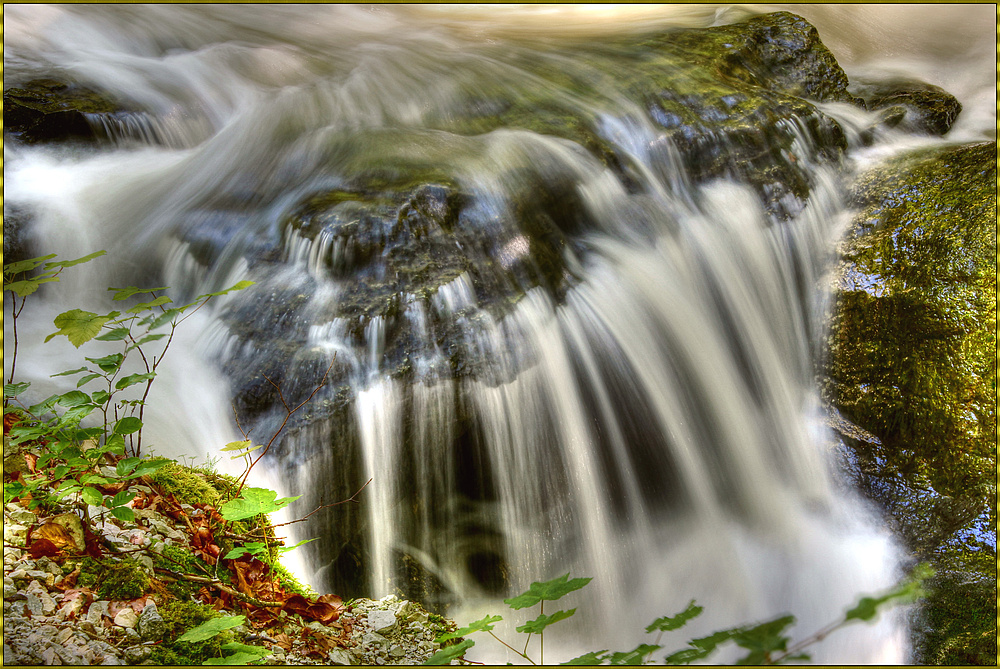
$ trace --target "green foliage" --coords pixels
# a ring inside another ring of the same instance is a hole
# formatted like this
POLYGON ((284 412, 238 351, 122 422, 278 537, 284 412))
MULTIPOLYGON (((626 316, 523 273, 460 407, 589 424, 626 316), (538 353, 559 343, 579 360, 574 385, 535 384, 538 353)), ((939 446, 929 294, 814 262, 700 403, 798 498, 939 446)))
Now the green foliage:
POLYGON ((277 495, 275 491, 260 488, 246 487, 241 492, 240 497, 222 505, 220 512, 225 520, 234 521, 246 519, 280 510, 295 500, 300 496, 276 499, 277 495))
POLYGON ((159 610, 166 627, 162 644, 156 645, 149 661, 155 664, 164 666, 201 664, 206 660, 223 657, 222 647, 233 641, 232 631, 226 629, 199 641, 180 641, 179 637, 188 631, 214 619, 229 620, 233 618, 224 618, 210 607, 193 601, 175 600, 162 605, 159 610))
MULTIPOLYGON (((807 661, 811 658, 801 650, 820 641, 841 628, 858 621, 871 622, 885 608, 915 601, 924 595, 923 583, 933 576, 933 571, 927 564, 920 564, 897 586, 873 596, 864 596, 837 621, 793 645, 787 631, 795 622, 795 616, 787 615, 753 625, 745 625, 723 630, 689 641, 687 647, 666 655, 662 663, 670 665, 684 665, 708 659, 722 644, 730 643, 748 652, 734 662, 739 665, 777 664, 807 661)), ((563 663, 567 665, 638 665, 647 663, 653 654, 662 648, 660 641, 663 633, 678 630, 702 613, 703 609, 692 600, 684 610, 675 615, 658 618, 645 628, 647 633, 658 632, 654 643, 642 643, 630 651, 591 651, 563 663)), ((533 597, 537 603, 557 599, 586 585, 591 579, 587 578, 568 580, 568 574, 550 581, 533 583, 527 593, 504 601, 515 610, 533 597)), ((437 637, 438 642, 452 641, 474 632, 485 631, 509 649, 534 665, 532 658, 524 651, 520 651, 497 637, 492 630, 503 617, 489 615, 463 628, 437 637)), ((517 628, 517 632, 540 635, 547 626, 569 617, 576 611, 573 609, 539 617, 517 628)), ((460 644, 445 647, 423 664, 447 664, 462 657, 475 643, 466 638, 460 644)), ((540 655, 540 663, 544 663, 544 655, 540 655)))
POLYGON ((189 630, 176 639, 180 642, 197 642, 212 638, 224 631, 243 624, 246 620, 245 616, 234 616, 230 617, 224 617, 212 618, 189 630))
POLYGON ((113 300, 120 301, 147 294, 154 298, 134 305, 123 312, 116 310, 101 314, 75 309, 59 314, 53 321, 58 329, 45 340, 64 335, 78 348, 92 339, 121 343, 121 350, 104 356, 83 358, 88 364, 52 376, 78 376, 77 389, 52 396, 32 406, 11 407, 31 386, 27 383, 14 383, 17 348, 17 320, 28 296, 36 292, 41 283, 56 281, 62 270, 105 254, 101 251, 75 260, 55 262, 52 255, 4 265, 3 272, 3 291, 12 293, 14 343, 10 382, 4 385, 4 415, 15 413, 18 419, 10 429, 6 447, 31 446, 38 456, 35 468, 39 475, 4 483, 4 502, 30 496, 29 508, 52 506, 63 498, 75 499, 92 506, 107 508, 114 517, 131 521, 135 514, 126 506, 131 498, 118 494, 106 497, 98 487, 155 473, 170 461, 163 459, 143 460, 140 456, 145 399, 179 322, 214 298, 250 285, 243 281, 226 290, 206 294, 181 307, 164 309, 171 299, 153 294, 164 289, 116 288, 113 300), (130 449, 132 457, 119 461, 114 476, 99 475, 99 468, 106 455, 123 456, 130 449), (137 354, 146 371, 126 375, 122 370, 131 353, 137 354), (144 390, 140 399, 121 399, 118 394, 137 385, 144 390), (82 421, 97 411, 102 415, 100 427, 81 428, 82 421), (167 337, 158 354, 142 347, 167 337), (81 389, 100 380, 103 387, 90 393, 81 389), (169 326, 168 335, 153 334, 154 329, 169 326))
POLYGON ((503 600, 513 609, 522 609, 546 601, 555 601, 567 594, 583 587, 593 579, 589 578, 577 578, 570 580, 568 573, 560 577, 544 582, 533 582, 528 591, 517 597, 503 600))

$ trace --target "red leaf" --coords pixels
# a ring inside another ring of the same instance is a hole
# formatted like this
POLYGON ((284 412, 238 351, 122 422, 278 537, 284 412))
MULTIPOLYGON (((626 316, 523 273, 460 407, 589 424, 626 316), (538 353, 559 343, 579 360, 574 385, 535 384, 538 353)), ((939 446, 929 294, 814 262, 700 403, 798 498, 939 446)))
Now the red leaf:
POLYGON ((43 556, 48 557, 54 557, 59 554, 61 549, 48 539, 42 538, 32 543, 28 550, 29 555, 36 560, 43 556))

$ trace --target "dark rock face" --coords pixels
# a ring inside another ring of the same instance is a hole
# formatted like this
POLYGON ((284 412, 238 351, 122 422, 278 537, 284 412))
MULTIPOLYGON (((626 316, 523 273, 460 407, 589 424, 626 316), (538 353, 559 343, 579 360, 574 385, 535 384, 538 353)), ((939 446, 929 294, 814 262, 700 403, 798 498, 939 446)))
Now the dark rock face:
POLYGON ((854 82, 850 90, 863 100, 869 110, 883 110, 886 124, 908 132, 935 135, 944 135, 950 130, 962 109, 961 105, 955 97, 939 87, 918 81, 908 80, 892 80, 873 82, 854 82))
POLYGON ((73 139, 94 140, 97 136, 87 119, 85 114, 109 115, 125 111, 123 105, 108 99, 99 93, 80 85, 45 79, 28 82, 21 87, 5 90, 3 96, 4 109, 3 116, 5 133, 23 141, 32 143, 73 139))

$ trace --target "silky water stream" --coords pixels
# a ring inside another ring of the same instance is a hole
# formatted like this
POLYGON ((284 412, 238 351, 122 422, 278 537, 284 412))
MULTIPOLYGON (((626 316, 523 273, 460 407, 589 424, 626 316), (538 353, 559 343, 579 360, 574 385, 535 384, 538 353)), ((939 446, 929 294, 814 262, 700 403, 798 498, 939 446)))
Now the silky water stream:
MULTIPOLYGON (((99 147, 5 145, 5 212, 30 212, 24 235, 33 250, 74 257, 103 247, 110 253, 44 294, 20 332, 19 373, 44 391, 56 382, 47 375, 72 367, 74 349, 56 342, 40 346, 55 312, 74 307, 101 309, 106 286, 143 282, 169 286, 178 300, 248 278, 258 283, 185 325, 152 396, 146 441, 168 456, 214 457, 236 434, 231 405, 256 441, 266 441, 285 416, 271 378, 290 404, 308 397, 329 367, 330 381, 287 427, 256 475, 262 484, 302 496, 291 515, 348 497, 369 479, 357 505, 333 506, 295 531, 318 540, 293 553, 292 565, 314 587, 348 596, 414 596, 462 621, 506 610, 500 599, 564 572, 595 578, 570 604, 578 614, 547 639, 548 662, 601 648, 631 649, 651 619, 680 611, 692 597, 707 610, 674 643, 730 625, 793 612, 800 637, 837 618, 858 595, 888 586, 900 575, 900 557, 888 534, 839 477, 813 378, 837 237, 845 231, 844 161, 822 160, 808 130, 789 118, 781 131, 794 138, 783 156, 809 179, 808 199, 785 198, 775 216, 749 187, 724 178, 697 184, 646 112, 618 86, 588 41, 736 20, 752 10, 712 6, 519 8, 342 6, 6 6, 5 87, 53 72, 123 96, 147 112, 93 120, 107 138, 99 147), (587 146, 516 123, 476 132, 497 90, 511 99, 556 101, 563 112, 586 119, 593 137, 616 156, 618 172, 587 146), (591 82, 589 98, 567 83, 556 74, 591 82)), ((858 625, 817 648, 814 660, 840 663, 905 661, 907 644, 902 615, 897 613, 872 626, 858 625)), ((889 63, 876 31, 856 27, 857 67, 889 63)), ((955 132, 981 133, 983 86, 963 79, 961 92, 973 118, 955 132)), ((850 129, 871 120, 832 104, 825 110, 850 129)), ((483 639, 470 657, 506 662, 502 647, 483 639)), ((814 11, 836 30, 835 43, 850 44, 841 15, 814 11)), ((946 79, 955 58, 924 54, 942 64, 932 76, 946 79)), ((886 131, 868 154, 907 139, 886 131)))

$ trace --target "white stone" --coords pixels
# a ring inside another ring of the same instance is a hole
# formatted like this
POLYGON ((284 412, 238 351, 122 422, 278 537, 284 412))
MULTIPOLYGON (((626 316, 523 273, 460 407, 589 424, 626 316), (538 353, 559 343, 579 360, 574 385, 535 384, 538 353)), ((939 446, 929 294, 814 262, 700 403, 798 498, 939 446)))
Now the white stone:
POLYGON ((381 633, 390 630, 396 626, 396 616, 393 611, 381 610, 371 610, 368 615, 368 622, 370 627, 377 632, 381 633))
POLYGON ((114 624, 122 627, 131 629, 135 627, 138 621, 138 617, 134 610, 128 608, 120 611, 115 615, 114 624))

